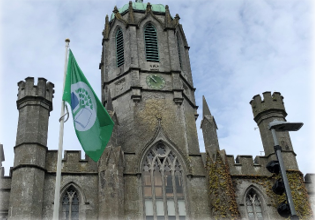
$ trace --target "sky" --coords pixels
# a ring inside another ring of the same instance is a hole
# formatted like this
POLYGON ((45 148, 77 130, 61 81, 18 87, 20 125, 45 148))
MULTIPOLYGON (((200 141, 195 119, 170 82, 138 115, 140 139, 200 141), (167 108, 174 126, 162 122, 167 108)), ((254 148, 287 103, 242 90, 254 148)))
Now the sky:
MULTIPOLYGON (((252 97, 266 91, 282 93, 288 115, 286 119, 290 122, 303 122, 304 126, 299 131, 290 133, 300 170, 304 173, 315 173, 314 160, 314 138, 312 126, 315 122, 312 113, 314 109, 314 91, 311 86, 314 82, 312 61, 314 56, 313 33, 314 26, 313 5, 310 0, 202 0, 198 1, 178 0, 151 0, 151 4, 169 5, 172 17, 178 13, 190 48, 189 53, 194 82, 196 103, 199 107, 197 125, 200 149, 204 152, 203 138, 200 126, 202 111, 202 96, 204 95, 218 126, 218 134, 220 149, 225 149, 228 155, 264 155, 259 131, 254 121, 250 103, 252 97)), ((99 67, 102 45, 102 32, 104 28, 106 14, 111 15, 115 5, 119 8, 129 2, 125 0, 80 0, 76 1, 68 0, 2 0, 0 4, 0 65, 0 98, 1 102, 0 115, 0 143, 4 144, 5 160, 5 174, 9 175, 9 167, 13 166, 15 140, 18 120, 18 111, 16 107, 17 83, 27 77, 43 77, 56 85, 53 104, 54 109, 50 115, 47 147, 51 150, 58 148, 59 128, 63 77, 65 61, 65 38, 71 39, 70 46, 79 64, 97 95, 101 95, 101 77, 99 67)), ((80 145, 75 135, 72 122, 65 123, 64 150, 81 150, 80 145)))

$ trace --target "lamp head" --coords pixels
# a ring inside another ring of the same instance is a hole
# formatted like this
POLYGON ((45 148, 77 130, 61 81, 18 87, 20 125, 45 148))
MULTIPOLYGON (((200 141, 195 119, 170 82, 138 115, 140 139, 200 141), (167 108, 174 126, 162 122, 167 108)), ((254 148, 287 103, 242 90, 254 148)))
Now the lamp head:
POLYGON ((300 129, 303 125, 304 124, 299 122, 297 123, 288 122, 275 120, 271 122, 270 121, 268 128, 269 126, 269 130, 273 129, 277 131, 296 131, 300 129))
POLYGON ((269 172, 279 174, 280 170, 280 166, 278 161, 274 160, 272 161, 270 161, 266 166, 266 167, 269 172))

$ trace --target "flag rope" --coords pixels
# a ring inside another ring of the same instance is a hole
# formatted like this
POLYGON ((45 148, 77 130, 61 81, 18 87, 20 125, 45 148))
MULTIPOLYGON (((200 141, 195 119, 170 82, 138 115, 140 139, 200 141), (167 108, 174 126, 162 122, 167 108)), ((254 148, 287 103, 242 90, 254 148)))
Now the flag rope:
POLYGON ((64 123, 68 121, 69 117, 69 113, 67 105, 65 105, 66 113, 62 116, 59 118, 59 122, 61 122, 61 119, 62 121, 65 117, 66 115, 67 117, 64 121, 64 123))

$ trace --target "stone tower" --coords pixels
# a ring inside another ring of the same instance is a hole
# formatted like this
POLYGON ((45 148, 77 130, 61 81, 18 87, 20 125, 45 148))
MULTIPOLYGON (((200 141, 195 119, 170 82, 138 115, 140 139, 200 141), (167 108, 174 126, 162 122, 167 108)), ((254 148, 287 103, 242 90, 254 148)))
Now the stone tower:
MULTIPOLYGON (((271 92, 263 92, 263 101, 260 95, 254 96, 250 103, 252 107, 255 122, 256 122, 259 128, 264 149, 265 153, 265 156, 275 159, 274 143, 273 141, 272 134, 268 127, 269 123, 274 120, 286 121, 285 117, 287 116, 283 102, 283 98, 279 92, 274 92, 271 96, 271 92)), ((279 143, 282 148, 283 156, 285 163, 287 169, 293 169, 298 170, 297 162, 290 138, 289 132, 276 132, 279 143)))
POLYGON ((17 107, 19 111, 19 116, 16 141, 16 145, 14 148, 15 157, 14 162, 14 167, 12 171, 12 181, 10 197, 10 212, 9 219, 42 219, 45 172, 46 169, 45 164, 47 148, 47 143, 48 121, 50 113, 52 110, 52 101, 54 90, 53 91, 54 85, 43 78, 38 78, 38 84, 34 86, 34 78, 30 77, 18 83, 19 88, 17 104, 17 107))
MULTIPOLYGON (((280 219, 277 209, 284 197, 273 193, 271 188, 278 177, 270 173, 266 168, 266 164, 271 160, 275 159, 272 136, 267 124, 274 119, 285 121, 286 114, 281 93, 264 92, 264 100, 257 94, 251 102, 254 118, 259 127, 266 156, 237 155, 235 158, 219 148, 216 122, 204 97, 201 127, 205 143, 206 153, 200 153, 195 121, 197 117, 193 83, 187 43, 183 29, 179 22, 179 15, 171 16, 168 6, 146 3, 139 0, 127 4, 119 8, 115 7, 112 16, 106 16, 102 44, 101 73, 102 101, 115 124, 111 138, 99 161, 95 162, 88 156, 82 159, 80 150, 65 150, 62 162, 60 197, 60 219, 101 220, 105 219, 152 220, 166 219, 170 220, 209 219, 280 219)), ((40 77, 34 86, 34 78, 29 77, 19 83, 17 106, 19 113, 14 165, 9 176, 4 176, 3 166, 0 173, 0 219, 52 219, 58 151, 47 149, 47 135, 49 114, 52 109, 53 84, 40 77)), ((312 219, 312 211, 307 199, 308 195, 314 201, 314 175, 307 175, 303 180, 303 174, 299 171, 288 132, 277 132, 280 143, 293 198, 299 218, 312 219)), ((4 161, 5 157, 0 143, 0 162, 4 161)))
POLYGON ((208 214, 206 190, 206 180, 203 162, 199 149, 196 126, 197 110, 195 102, 193 82, 188 51, 189 49, 182 27, 179 23, 179 14, 172 18, 168 6, 138 2, 130 2, 121 8, 115 7, 111 16, 106 16, 102 43, 103 47, 100 66, 102 83, 102 101, 106 107, 108 100, 108 93, 112 94, 110 104, 117 115, 120 125, 117 129, 119 138, 117 144, 124 153, 125 167, 124 171, 125 193, 129 199, 125 201, 125 215, 137 219, 145 217, 174 216, 181 217, 189 214, 193 218, 203 218, 208 214), (187 183, 184 176, 189 176, 187 183), (188 196, 193 202, 188 203, 188 196))

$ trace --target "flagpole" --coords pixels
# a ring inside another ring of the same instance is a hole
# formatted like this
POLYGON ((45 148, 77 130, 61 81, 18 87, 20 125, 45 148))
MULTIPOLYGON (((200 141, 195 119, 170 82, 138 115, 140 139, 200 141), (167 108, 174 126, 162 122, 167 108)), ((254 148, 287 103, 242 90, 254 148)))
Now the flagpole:
MULTIPOLYGON (((56 177, 55 192, 54 203, 53 216, 53 220, 58 220, 59 218, 60 195, 60 191, 61 173, 61 163, 62 157, 63 143, 64 123, 65 101, 62 101, 61 106, 60 126, 59 133, 59 144, 58 151, 57 166, 56 177)), ((65 58, 64 75, 63 86, 62 95, 65 87, 65 82, 67 70, 67 65, 68 51, 70 40, 71 39, 66 39, 65 42, 66 42, 65 49, 66 47, 65 54, 65 58)))

